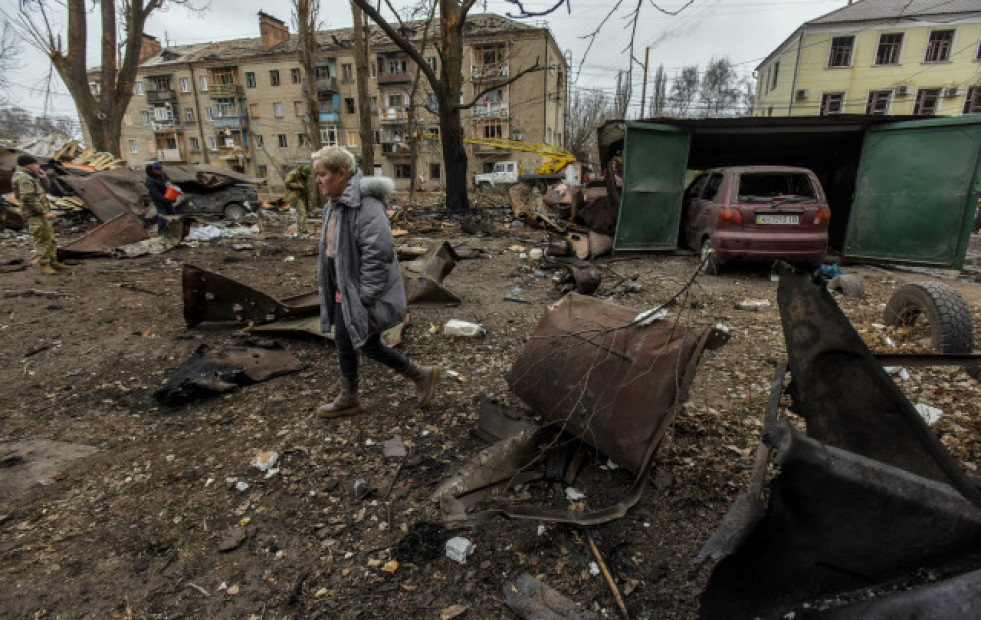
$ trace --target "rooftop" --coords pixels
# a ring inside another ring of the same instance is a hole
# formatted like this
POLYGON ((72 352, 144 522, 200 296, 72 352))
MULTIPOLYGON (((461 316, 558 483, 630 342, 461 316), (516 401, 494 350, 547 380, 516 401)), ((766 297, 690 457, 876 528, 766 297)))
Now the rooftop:
POLYGON ((981 13, 981 4, 976 0, 858 0, 853 3, 807 22, 810 25, 895 19, 968 13, 981 13))

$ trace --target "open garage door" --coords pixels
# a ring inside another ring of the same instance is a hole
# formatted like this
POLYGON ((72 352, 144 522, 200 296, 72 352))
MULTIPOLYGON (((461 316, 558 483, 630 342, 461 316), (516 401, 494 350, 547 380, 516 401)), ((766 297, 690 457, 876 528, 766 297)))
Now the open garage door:
POLYGON ((687 128, 659 124, 627 122, 625 130, 623 152, 623 189, 615 238, 615 250, 673 250, 677 245, 684 184, 691 136, 687 128))
POLYGON ((962 267, 981 185, 981 125, 975 117, 884 124, 873 128, 866 135, 859 166, 854 199, 851 207, 844 247, 844 255, 851 258, 876 259, 926 264, 958 269, 962 267))

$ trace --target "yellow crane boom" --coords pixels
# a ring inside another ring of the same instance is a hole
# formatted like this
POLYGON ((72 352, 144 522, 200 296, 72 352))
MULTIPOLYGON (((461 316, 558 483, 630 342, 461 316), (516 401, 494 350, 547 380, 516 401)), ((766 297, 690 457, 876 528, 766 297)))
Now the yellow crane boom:
MULTIPOLYGON (((463 143, 474 144, 519 151, 537 153, 543 157, 543 162, 536 174, 559 174, 570 164, 575 162, 576 158, 574 154, 559 146, 510 139, 494 138, 464 137, 463 143)), ((439 141, 440 137, 428 132, 422 132, 416 135, 424 139, 439 141)))

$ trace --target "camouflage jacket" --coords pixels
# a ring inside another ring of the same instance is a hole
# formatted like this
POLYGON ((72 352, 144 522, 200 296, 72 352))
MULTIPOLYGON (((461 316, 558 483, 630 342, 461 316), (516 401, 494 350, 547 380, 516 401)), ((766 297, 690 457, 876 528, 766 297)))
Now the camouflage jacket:
POLYGON ((307 184, 310 176, 311 170, 310 166, 300 166, 289 173, 285 179, 285 185, 288 202, 294 202, 297 200, 305 200, 307 195, 307 184))
POLYGON ((20 207, 22 214, 25 218, 34 218, 41 217, 49 211, 49 205, 44 188, 39 178, 32 172, 25 167, 17 166, 11 180, 14 193, 20 207))

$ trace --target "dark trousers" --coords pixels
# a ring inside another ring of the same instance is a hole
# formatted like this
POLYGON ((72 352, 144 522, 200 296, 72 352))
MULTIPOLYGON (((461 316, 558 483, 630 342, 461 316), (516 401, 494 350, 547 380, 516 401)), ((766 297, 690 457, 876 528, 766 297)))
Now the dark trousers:
MULTIPOLYGON (((358 353, 352 343, 343 318, 341 303, 334 301, 334 340, 337 352, 342 376, 353 381, 358 378, 358 353)), ((410 365, 410 359, 404 354, 382 344, 380 334, 374 334, 367 339, 361 350, 368 358, 376 361, 400 373, 404 373, 410 365)))
POLYGON ((166 226, 166 222, 162 216, 170 216, 177 215, 176 209, 172 203, 165 206, 159 205, 155 205, 156 207, 158 216, 157 221, 157 231, 158 235, 162 233, 166 226))

